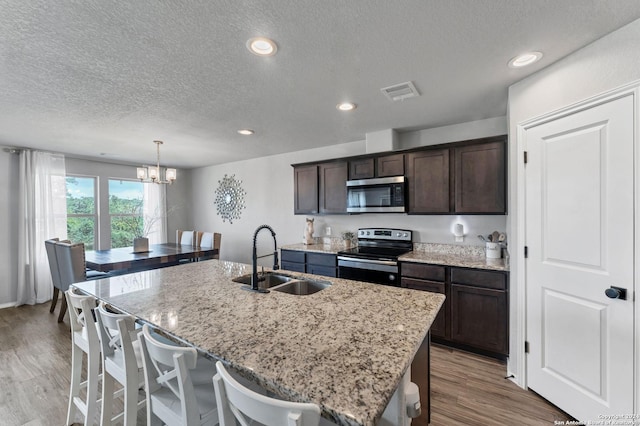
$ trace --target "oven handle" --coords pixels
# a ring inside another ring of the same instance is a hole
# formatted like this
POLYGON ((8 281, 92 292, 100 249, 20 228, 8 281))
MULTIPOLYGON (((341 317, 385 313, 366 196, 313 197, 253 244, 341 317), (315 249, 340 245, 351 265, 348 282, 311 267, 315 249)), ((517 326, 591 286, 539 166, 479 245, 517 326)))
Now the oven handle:
POLYGON ((362 269, 375 270, 387 272, 391 272, 398 273, 398 266, 397 262, 391 261, 387 261, 364 259, 359 259, 342 256, 338 256, 338 266, 355 268, 362 269))

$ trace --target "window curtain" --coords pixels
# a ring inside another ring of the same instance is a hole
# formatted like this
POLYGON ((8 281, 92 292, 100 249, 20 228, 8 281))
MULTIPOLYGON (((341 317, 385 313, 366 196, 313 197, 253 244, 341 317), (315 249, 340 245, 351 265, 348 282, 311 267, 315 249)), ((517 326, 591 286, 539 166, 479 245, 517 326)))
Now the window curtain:
POLYGON ((66 195, 65 160, 63 155, 31 150, 24 150, 20 153, 19 200, 19 222, 18 260, 19 264, 17 290, 17 305, 43 303, 52 298, 53 288, 44 241, 56 237, 65 240, 67 235, 66 218, 66 195))
POLYGON ((150 183, 145 183, 143 195, 143 214, 144 228, 150 244, 158 244, 167 242, 167 219, 166 196, 166 185, 150 183))

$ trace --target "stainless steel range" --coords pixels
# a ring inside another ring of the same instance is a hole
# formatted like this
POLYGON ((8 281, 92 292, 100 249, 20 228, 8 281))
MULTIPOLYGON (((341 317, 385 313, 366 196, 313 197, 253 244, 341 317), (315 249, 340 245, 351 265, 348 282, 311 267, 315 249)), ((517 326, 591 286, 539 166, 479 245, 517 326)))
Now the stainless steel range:
POLYGON ((399 274, 398 257, 413 250, 412 231, 407 230, 384 228, 360 228, 358 232, 358 246, 348 250, 338 252, 338 274, 340 278, 376 283, 394 286, 400 286, 399 274))

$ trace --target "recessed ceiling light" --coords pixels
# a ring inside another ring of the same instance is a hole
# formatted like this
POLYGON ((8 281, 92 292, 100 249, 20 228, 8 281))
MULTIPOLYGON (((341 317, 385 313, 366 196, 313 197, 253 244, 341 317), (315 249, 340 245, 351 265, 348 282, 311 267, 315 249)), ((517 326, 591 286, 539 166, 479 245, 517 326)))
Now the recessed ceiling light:
POLYGON ((540 52, 534 51, 536 52, 528 52, 517 56, 513 58, 509 61, 508 66, 512 68, 518 68, 526 66, 534 63, 538 61, 542 58, 543 54, 540 52))
POLYGON ((270 56, 274 55, 277 51, 277 47, 276 43, 272 40, 264 37, 254 37, 247 41, 246 45, 250 52, 256 55, 261 56, 270 56))
POLYGON ((337 105, 336 108, 341 111, 351 111, 355 109, 357 107, 356 104, 349 102, 344 102, 337 105))
POLYGON ((237 132, 242 135, 253 135, 255 133, 254 130, 248 129, 241 129, 237 131, 237 132))

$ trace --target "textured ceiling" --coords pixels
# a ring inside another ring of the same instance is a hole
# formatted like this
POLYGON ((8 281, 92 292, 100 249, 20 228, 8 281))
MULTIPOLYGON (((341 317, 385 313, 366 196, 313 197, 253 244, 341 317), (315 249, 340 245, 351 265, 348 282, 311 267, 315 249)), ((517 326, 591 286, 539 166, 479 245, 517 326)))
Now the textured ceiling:
POLYGON ((209 0, 191 1, 139 0, 128 2, 109 0, 5 0, 0 3, 0 145, 30 147, 117 162, 149 162, 155 159, 154 139, 163 139, 162 164, 180 167, 196 167, 364 139, 366 132, 392 128, 404 130, 427 128, 505 115, 508 86, 600 37, 640 17, 640 2, 636 0, 321 0, 209 0), (412 80, 423 96, 393 103, 380 92, 380 88, 412 80), (249 53, 244 44, 253 36, 269 36, 280 46, 276 56, 262 59, 249 53), (505 66, 511 57, 528 50, 543 50, 545 57, 529 69, 514 70, 505 66), (334 106, 345 99, 359 104, 352 113, 340 113, 334 106), (256 130, 256 134, 245 138, 235 132, 243 127, 256 130))

